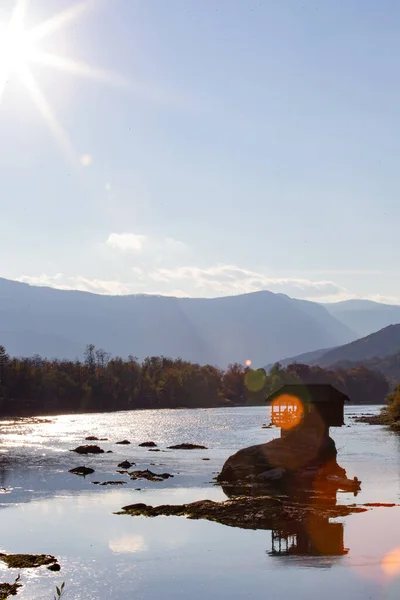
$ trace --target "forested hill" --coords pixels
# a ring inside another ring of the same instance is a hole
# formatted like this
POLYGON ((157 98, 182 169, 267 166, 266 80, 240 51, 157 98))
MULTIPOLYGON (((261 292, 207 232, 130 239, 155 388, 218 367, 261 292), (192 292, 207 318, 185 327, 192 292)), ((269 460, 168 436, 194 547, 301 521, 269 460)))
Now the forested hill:
POLYGON ((37 356, 30 358, 10 358, 4 348, 0 346, 0 416, 60 414, 64 413, 166 408, 188 408, 264 404, 267 396, 285 383, 330 383, 348 395, 354 403, 382 403, 389 390, 388 382, 381 374, 364 368, 329 370, 297 364, 283 368, 276 364, 268 375, 263 369, 254 370, 236 363, 223 370, 210 365, 204 365, 160 357, 150 357, 141 362, 132 357, 127 359, 113 358, 106 352, 89 344, 86 349, 84 361, 71 361, 47 360, 37 356))

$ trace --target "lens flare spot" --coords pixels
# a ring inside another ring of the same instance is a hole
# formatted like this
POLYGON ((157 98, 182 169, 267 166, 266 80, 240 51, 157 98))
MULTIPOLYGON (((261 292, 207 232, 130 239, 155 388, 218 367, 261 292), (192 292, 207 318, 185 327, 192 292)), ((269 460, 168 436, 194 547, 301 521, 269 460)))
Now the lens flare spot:
POLYGON ((261 370, 251 370, 246 373, 244 379, 245 384, 247 389, 252 392, 258 392, 262 390, 265 384, 266 380, 266 375, 264 371, 260 369, 261 370))
POLYGON ((382 568, 385 574, 391 577, 400 575, 400 546, 392 550, 386 554, 382 561, 382 568))
POLYGON ((303 405, 299 398, 289 394, 282 394, 272 402, 271 409, 271 419, 274 425, 283 429, 288 430, 298 426, 302 420, 304 415, 304 410, 303 405))
POLYGON ((83 156, 82 154, 80 161, 83 166, 87 167, 92 165, 93 163, 93 157, 89 154, 84 154, 83 156))
POLYGON ((108 182, 105 186, 106 191, 111 191, 111 186, 108 182))
POLYGON ((245 365, 248 367, 250 367, 252 363, 253 362, 249 359, 248 358, 245 362, 245 365))

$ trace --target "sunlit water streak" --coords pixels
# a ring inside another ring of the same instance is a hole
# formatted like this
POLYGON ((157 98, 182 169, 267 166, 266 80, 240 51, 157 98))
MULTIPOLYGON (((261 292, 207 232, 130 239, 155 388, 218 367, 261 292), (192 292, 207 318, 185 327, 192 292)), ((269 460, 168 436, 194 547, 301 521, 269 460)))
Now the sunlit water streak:
MULTIPOLYGON (((20 594, 21 599, 50 598, 54 584, 66 581, 69 599, 120 600, 128 598, 179 600, 229 597, 236 600, 274 594, 283 598, 318 599, 322 588, 327 600, 342 597, 356 599, 398 597, 400 589, 394 549, 400 545, 400 508, 382 508, 345 518, 345 544, 350 554, 340 557, 271 557, 271 532, 241 530, 203 521, 195 521, 174 517, 150 519, 114 515, 123 505, 143 501, 149 504, 180 503, 206 498, 220 500, 224 495, 213 479, 227 457, 239 448, 271 439, 277 435, 277 430, 260 428, 269 418, 264 408, 236 408, 231 409, 139 411, 127 413, 60 416, 48 422, 2 422, 0 426, 0 485, 7 493, 0 494, 1 550, 9 552, 40 552, 56 554, 63 566, 59 574, 40 570, 22 574, 24 586, 20 594), (131 481, 116 472, 116 464, 125 459, 134 461, 139 469, 174 473, 174 478, 161 483, 131 481), (87 435, 109 438, 109 442, 99 442, 102 448, 114 453, 82 458, 69 450, 83 443, 87 435), (171 451, 166 447, 182 441, 206 445, 209 450, 171 451), (81 464, 92 466, 97 473, 85 479, 68 473, 68 469, 81 464), (90 481, 127 480, 127 486, 112 489, 94 486, 90 481), (154 440, 164 452, 150 452, 137 444, 154 440), (114 443, 127 437, 132 443, 128 446, 119 446, 114 443)), ((350 494, 339 494, 338 502, 400 502, 399 437, 381 428, 352 422, 349 414, 377 411, 369 407, 348 407, 346 420, 351 426, 331 431, 339 452, 338 460, 352 478, 356 474, 362 481, 362 491, 356 499, 350 494)), ((0 566, 0 580, 11 580, 15 573, 0 566)))

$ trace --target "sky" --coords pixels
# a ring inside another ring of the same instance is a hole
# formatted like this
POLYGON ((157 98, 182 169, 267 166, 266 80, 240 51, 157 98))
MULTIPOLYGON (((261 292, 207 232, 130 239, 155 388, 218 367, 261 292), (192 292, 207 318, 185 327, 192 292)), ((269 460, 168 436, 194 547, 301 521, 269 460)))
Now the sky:
POLYGON ((114 294, 143 293, 212 297, 266 289, 299 298, 330 302, 353 298, 365 298, 400 304, 400 279, 398 273, 400 211, 398 165, 400 153, 400 4, 394 0, 201 0, 18 0, 1 0, 0 13, 0 277, 36 284, 114 294))

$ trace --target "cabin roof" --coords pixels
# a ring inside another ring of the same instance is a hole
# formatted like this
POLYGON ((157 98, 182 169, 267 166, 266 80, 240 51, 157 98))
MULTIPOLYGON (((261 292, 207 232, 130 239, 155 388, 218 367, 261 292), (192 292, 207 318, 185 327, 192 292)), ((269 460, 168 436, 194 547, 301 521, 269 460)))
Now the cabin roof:
POLYGON ((331 402, 334 403, 341 403, 350 401, 349 397, 330 384, 286 384, 267 397, 267 402, 271 401, 284 394, 291 395, 297 397, 304 402, 312 404, 331 402))

